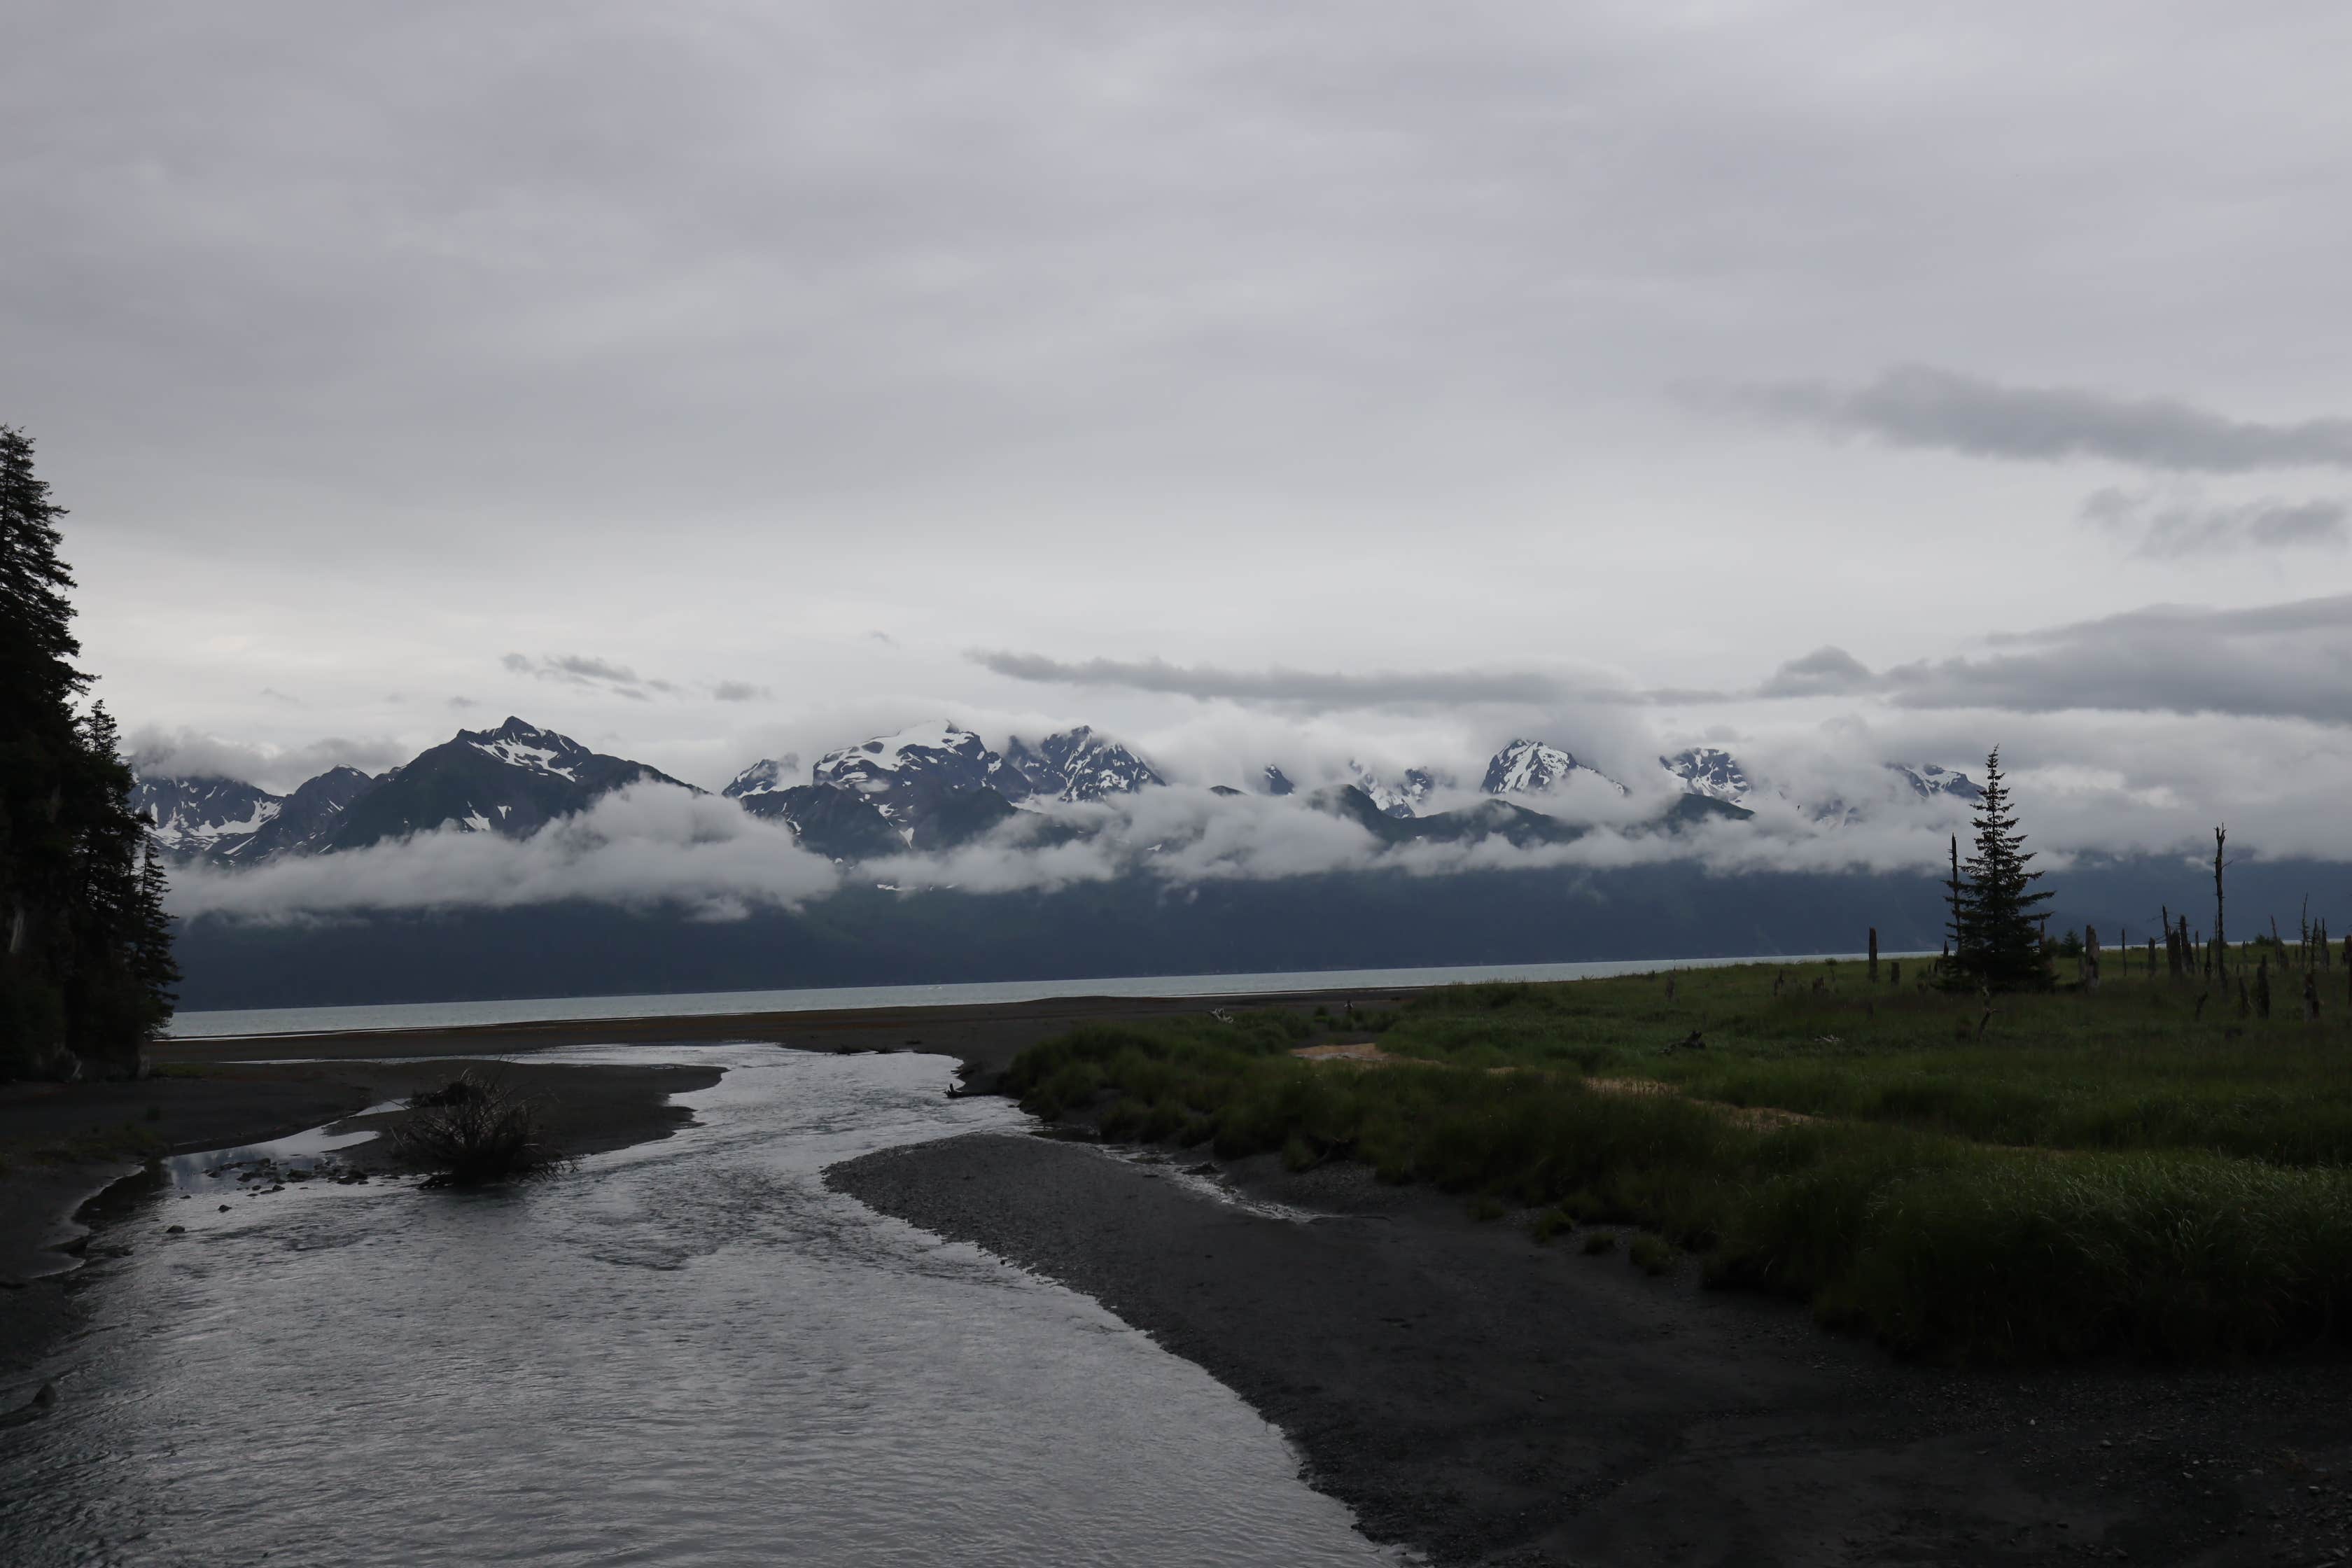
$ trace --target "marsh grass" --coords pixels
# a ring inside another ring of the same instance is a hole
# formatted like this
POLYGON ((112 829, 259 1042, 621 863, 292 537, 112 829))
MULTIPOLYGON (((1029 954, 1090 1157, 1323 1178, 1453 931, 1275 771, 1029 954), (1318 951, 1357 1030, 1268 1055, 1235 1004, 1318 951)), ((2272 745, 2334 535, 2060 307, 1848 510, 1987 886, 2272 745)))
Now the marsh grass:
POLYGON ((1765 1289, 1809 1300, 1822 1318, 1919 1353, 2004 1362, 2117 1352, 2198 1359, 2352 1341, 2352 1033, 2339 1016, 2315 1028, 2284 1016, 2249 1026, 2193 1006, 2199 987, 2117 975, 2112 963, 2104 990, 2003 998, 1981 1039, 1978 999, 1868 984, 1850 963, 1818 994, 1808 965, 1775 996, 1771 966, 1681 973, 1671 1001, 1660 978, 1451 988, 1416 1000, 1381 1036, 1382 1049, 1429 1063, 1411 1070, 1303 1063, 1286 1053, 1312 1026, 1292 1015, 1081 1030, 1024 1052, 1006 1081, 1034 1112, 1093 1115, 1108 1136, 1210 1142, 1223 1159, 1277 1151, 1294 1170, 1339 1157, 1502 1208, 1543 1207, 1575 1224, 1646 1226, 1654 1247, 1699 1253, 1710 1284, 1765 1289), (1587 1079, 1657 1081, 1668 1093, 1599 1092, 1587 1079), (1810 1120, 1742 1118, 1726 1108, 1798 1112, 1810 1120))
POLYGON ((1636 1235, 1629 1244, 1627 1254, 1629 1264, 1654 1277, 1668 1273, 1681 1256, 1678 1249, 1659 1237, 1645 1233, 1636 1235))

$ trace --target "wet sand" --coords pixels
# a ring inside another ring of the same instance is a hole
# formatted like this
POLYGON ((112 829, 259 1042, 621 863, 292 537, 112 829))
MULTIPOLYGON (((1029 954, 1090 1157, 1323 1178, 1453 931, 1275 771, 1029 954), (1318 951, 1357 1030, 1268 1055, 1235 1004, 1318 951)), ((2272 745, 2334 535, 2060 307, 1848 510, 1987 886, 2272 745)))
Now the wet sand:
POLYGON ((1360 1166, 1288 1175, 1266 1157, 1224 1168, 1234 1191, 1326 1215, 1303 1224, 1199 1195, 1179 1175, 1200 1153, 1150 1165, 1047 1138, 978 1135, 885 1152, 833 1168, 830 1184, 924 1228, 980 1246, 1090 1295, 1234 1389, 1294 1439, 1310 1480, 1352 1507, 1368 1535, 1420 1548, 1442 1564, 2038 1563, 2081 1560, 2197 1564, 2336 1562, 2352 1536, 2352 1369, 2341 1362, 2167 1373, 2135 1367, 1978 1375, 1898 1363, 1869 1345, 1825 1332, 1791 1304, 1699 1288, 1692 1265, 1657 1279, 1566 1238, 1540 1246, 1512 1220, 1474 1223, 1460 1204, 1424 1190, 1380 1187, 1360 1166))

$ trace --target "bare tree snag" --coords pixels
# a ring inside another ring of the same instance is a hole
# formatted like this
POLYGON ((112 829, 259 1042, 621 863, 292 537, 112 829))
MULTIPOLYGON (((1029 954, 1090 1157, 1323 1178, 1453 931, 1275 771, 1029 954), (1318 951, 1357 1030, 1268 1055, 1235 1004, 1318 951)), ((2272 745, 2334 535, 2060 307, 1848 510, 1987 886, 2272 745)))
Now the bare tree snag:
POLYGON ((2219 977, 2226 980, 2228 971, 2224 901, 2223 874, 2225 868, 2226 826, 2217 826, 2215 829, 2216 851, 2213 863, 2216 903, 2216 925, 2213 942, 2219 977))

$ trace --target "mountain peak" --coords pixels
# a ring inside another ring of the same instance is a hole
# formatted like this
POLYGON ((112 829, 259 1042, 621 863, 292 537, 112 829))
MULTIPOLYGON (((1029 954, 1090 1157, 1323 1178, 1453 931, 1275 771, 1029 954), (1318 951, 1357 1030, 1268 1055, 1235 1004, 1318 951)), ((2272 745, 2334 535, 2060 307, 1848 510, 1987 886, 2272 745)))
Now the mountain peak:
POLYGON ((801 770, 796 753, 788 753, 780 759, 761 759, 743 769, 721 792, 725 797, 740 799, 781 791, 793 786, 801 770))
POLYGON ((459 730, 454 741, 513 766, 572 779, 579 762, 594 754, 589 749, 568 737, 539 728, 520 718, 511 715, 496 730, 478 731, 459 730))
POLYGON ((1917 765, 1897 762, 1885 763, 1887 769, 1903 778, 1920 799, 1950 798, 1971 802, 1982 799, 1983 790, 1967 773, 1931 763, 1917 765))
POLYGON ((1406 768, 1394 783, 1351 758, 1346 765, 1354 782, 1383 814, 1396 819, 1413 818, 1444 781, 1430 769, 1406 768))
POLYGON ((997 788, 1012 800, 1044 795, 1069 802, 1098 800, 1111 795, 1130 794, 1166 783, 1155 769, 1123 744, 1098 734, 1084 724, 1046 737, 1033 749, 1017 736, 1009 740, 998 767, 997 788))
POLYGON ((1680 779, 1688 793, 1738 805, 1752 789, 1752 782, 1738 762, 1729 752, 1715 746, 1697 746, 1659 759, 1661 765, 1680 779))
POLYGON ((865 795, 894 827, 907 834, 952 792, 989 785, 1003 763, 975 733, 944 720, 914 726, 829 752, 818 759, 810 773, 813 784, 842 786, 865 795))
POLYGON ((1629 793, 1623 785, 1579 761, 1571 752, 1541 741, 1515 738, 1493 756, 1481 787, 1488 795, 1522 794, 1549 794, 1566 785, 1579 773, 1588 773, 1622 794, 1629 793))

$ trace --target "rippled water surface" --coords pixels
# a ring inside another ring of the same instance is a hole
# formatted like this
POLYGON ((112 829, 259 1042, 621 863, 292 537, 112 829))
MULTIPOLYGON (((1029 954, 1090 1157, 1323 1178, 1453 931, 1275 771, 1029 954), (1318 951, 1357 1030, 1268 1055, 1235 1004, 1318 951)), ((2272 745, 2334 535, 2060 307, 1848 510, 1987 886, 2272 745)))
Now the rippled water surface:
MULTIPOLYGON (((879 1563, 1364 1564, 1393 1561, 1355 1535, 1341 1507, 1301 1485, 1281 1437, 1224 1388, 1080 1297, 824 1190, 823 1166, 886 1144, 1016 1121, 1003 1100, 946 1100, 950 1063, 918 1055, 824 1057, 733 1046, 664 1055, 730 1065, 715 1089, 685 1098, 705 1122, 667 1141, 591 1159, 574 1174, 507 1194, 471 1196, 310 1181, 265 1195, 167 1196, 100 1238, 133 1247, 91 1281, 96 1331, 58 1353, 56 1413, 0 1435, 0 1561, 11 1563, 879 1563)), ((572 1058, 645 1062, 652 1052, 572 1052, 572 1058)), ((175 1179, 214 1184, 188 1161, 175 1179)))

